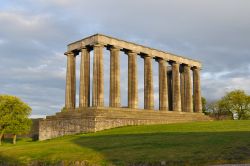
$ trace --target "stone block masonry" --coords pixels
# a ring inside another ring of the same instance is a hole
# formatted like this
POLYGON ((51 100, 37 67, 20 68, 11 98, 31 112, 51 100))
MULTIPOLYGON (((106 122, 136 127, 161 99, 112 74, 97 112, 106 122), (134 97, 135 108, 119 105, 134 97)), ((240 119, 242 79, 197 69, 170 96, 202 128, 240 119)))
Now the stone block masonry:
POLYGON ((93 108, 89 108, 77 109, 73 111, 67 112, 60 112, 53 116, 49 116, 45 119, 40 121, 39 138, 39 140, 44 140, 66 135, 70 135, 80 133, 84 133, 95 132, 107 129, 124 126, 140 125, 161 124, 165 124, 185 122, 200 121, 205 121, 210 120, 210 118, 201 113, 178 112, 170 111, 159 111, 135 109, 132 110, 128 108, 110 108, 106 107, 100 108, 93 108))

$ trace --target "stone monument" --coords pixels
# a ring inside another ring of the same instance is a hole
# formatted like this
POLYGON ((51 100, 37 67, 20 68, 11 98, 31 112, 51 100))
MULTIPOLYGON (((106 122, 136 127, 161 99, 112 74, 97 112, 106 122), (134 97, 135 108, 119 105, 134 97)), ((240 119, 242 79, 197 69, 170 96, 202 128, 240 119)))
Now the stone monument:
POLYGON ((65 101, 65 112, 60 112, 53 116, 48 116, 39 122, 39 140, 44 140, 60 136, 81 133, 94 132, 121 126, 132 125, 165 124, 183 122, 209 120, 209 118, 202 113, 201 95, 200 72, 202 66, 200 62, 155 49, 100 34, 96 34, 75 42, 68 45, 68 49, 65 54, 67 58, 66 86, 65 101), (120 53, 122 50, 128 57, 128 104, 126 108, 121 107, 120 86, 120 53), (104 106, 104 82, 103 53, 104 47, 110 51, 110 79, 109 106, 104 106), (138 83, 137 58, 144 58, 144 109, 138 109, 138 83), (152 60, 157 60, 159 73, 158 77, 159 81, 159 106, 158 110, 154 110, 154 88, 152 60), (76 107, 76 56, 81 55, 80 70, 79 107, 76 107), (93 73, 90 73, 90 52, 93 51, 93 73), (90 103, 90 85, 92 82, 92 103, 90 103), (90 74, 93 74, 92 81, 90 79, 90 74))

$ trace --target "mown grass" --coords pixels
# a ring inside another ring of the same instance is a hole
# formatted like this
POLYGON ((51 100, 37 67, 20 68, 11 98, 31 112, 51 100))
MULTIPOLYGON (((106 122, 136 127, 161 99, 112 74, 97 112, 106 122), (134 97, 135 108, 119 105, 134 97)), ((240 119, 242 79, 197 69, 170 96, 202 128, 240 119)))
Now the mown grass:
POLYGON ((17 163, 20 165, 33 162, 50 163, 57 163, 61 161, 69 162, 72 161, 85 161, 90 164, 105 165, 136 165, 142 163, 150 163, 154 165, 165 163, 171 165, 204 165, 222 163, 250 163, 250 121, 217 121, 213 122, 199 122, 175 124, 161 125, 133 126, 113 129, 95 133, 74 135, 75 136, 67 136, 45 141, 38 142, 33 142, 29 139, 19 140, 16 145, 6 143, 0 147, 0 163, 17 163))

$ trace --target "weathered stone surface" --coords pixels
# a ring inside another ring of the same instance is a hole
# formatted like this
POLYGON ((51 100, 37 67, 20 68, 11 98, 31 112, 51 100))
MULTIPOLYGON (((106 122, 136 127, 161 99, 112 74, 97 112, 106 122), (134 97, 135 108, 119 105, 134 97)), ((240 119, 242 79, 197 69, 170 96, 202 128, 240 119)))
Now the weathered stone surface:
POLYGON ((154 90, 153 79, 152 62, 152 57, 149 56, 145 56, 144 59, 144 109, 154 109, 154 90))
POLYGON ((186 111, 185 108, 185 77, 183 65, 180 65, 180 86, 181 100, 181 111, 185 112, 186 111))
POLYGON ((103 45, 97 44, 95 45, 94 46, 94 56, 93 73, 93 88, 92 105, 94 107, 99 107, 104 105, 104 81, 103 64, 103 45))
POLYGON ((119 55, 120 50, 119 48, 111 47, 110 50, 110 97, 109 104, 110 102, 110 107, 120 107, 120 53, 119 55))
POLYGON ((172 103, 173 99, 173 94, 172 89, 173 91, 172 84, 172 70, 169 70, 168 68, 167 75, 168 89, 168 96, 169 110, 171 110, 172 112, 173 108, 173 101, 172 103))
POLYGON ((172 93, 173 112, 174 111, 181 112, 181 100, 180 83, 180 79, 179 64, 175 62, 172 62, 172 90, 173 88, 172 93))
POLYGON ((167 111, 169 109, 168 102, 168 81, 167 70, 166 61, 160 58, 158 59, 157 59, 159 67, 159 110, 163 111, 167 111))
POLYGON ((158 124, 163 124, 183 122, 200 121, 209 120, 208 117, 201 113, 178 112, 170 111, 158 111, 148 110, 144 111, 139 109, 133 109, 132 111, 128 108, 107 108, 103 107, 95 108, 91 107, 89 108, 81 108, 74 111, 66 112, 60 112, 53 116, 47 116, 46 119, 40 121, 39 126, 39 140, 44 140, 66 135, 81 133, 94 132, 103 130, 122 126, 135 125, 158 124))
POLYGON ((190 72, 190 66, 186 65, 184 65, 184 79, 185 89, 184 87, 185 96, 184 101, 185 99, 184 106, 184 111, 187 112, 193 112, 193 104, 192 89, 192 84, 191 86, 192 82, 190 72))
POLYGON ((137 69, 137 53, 129 51, 128 53, 127 51, 128 59, 128 107, 131 108, 137 108, 138 106, 138 86, 137 69))
POLYGON ((196 67, 193 67, 193 89, 194 105, 194 112, 202 112, 201 94, 200 78, 200 69, 196 67))
POLYGON ((192 66, 196 66, 200 68, 202 67, 201 63, 198 61, 187 58, 170 53, 144 46, 130 42, 119 39, 105 35, 101 34, 96 34, 94 35, 93 35, 68 45, 68 52, 78 50, 83 47, 85 47, 87 45, 93 45, 97 43, 100 43, 104 45, 111 45, 116 47, 123 48, 127 50, 133 50, 133 51, 138 53, 142 53, 146 55, 150 55, 153 57, 158 57, 169 60, 177 62, 181 64, 188 64, 192 66))
POLYGON ((75 108, 75 103, 76 85, 76 76, 75 69, 76 71, 75 62, 75 54, 72 52, 70 52, 66 54, 67 56, 67 65, 66 82, 66 86, 65 103, 65 107, 68 109, 75 108))
POLYGON ((89 107, 90 105, 90 50, 88 48, 84 47, 81 51, 81 55, 80 72, 80 83, 79 100, 79 107, 89 107))

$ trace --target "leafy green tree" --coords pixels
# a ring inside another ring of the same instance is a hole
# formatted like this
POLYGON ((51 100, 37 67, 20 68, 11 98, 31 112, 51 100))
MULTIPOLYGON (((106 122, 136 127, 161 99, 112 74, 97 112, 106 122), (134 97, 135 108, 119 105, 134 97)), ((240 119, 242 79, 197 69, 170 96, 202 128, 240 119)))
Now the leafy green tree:
POLYGON ((3 134, 8 133, 13 134, 13 144, 17 143, 16 142, 16 135, 19 134, 24 134, 29 132, 32 122, 28 117, 29 116, 31 112, 31 108, 25 103, 18 98, 14 96, 6 95, 0 95, 0 143, 1 145, 3 134))
POLYGON ((207 109, 207 102, 205 97, 202 97, 202 112, 206 114, 208 114, 207 109))
POLYGON ((228 117, 229 112, 224 110, 220 108, 220 100, 212 102, 207 106, 208 108, 207 107, 209 114, 209 115, 213 117, 218 120, 225 119, 223 118, 228 117))
POLYGON ((231 112, 233 116, 234 112, 235 113, 238 115, 238 119, 247 119, 250 112, 250 96, 249 96, 242 90, 235 90, 228 93, 219 101, 219 105, 220 109, 224 111, 231 112))
POLYGON ((229 92, 223 97, 219 100, 212 103, 208 106, 208 109, 211 115, 215 117, 217 119, 224 119, 230 117, 230 119, 234 119, 234 114, 236 114, 238 115, 238 119, 249 119, 250 111, 250 96, 249 96, 242 90, 235 90, 230 92, 229 92))
POLYGON ((64 106, 61 110, 61 112, 66 112, 67 111, 65 107, 64 106))

